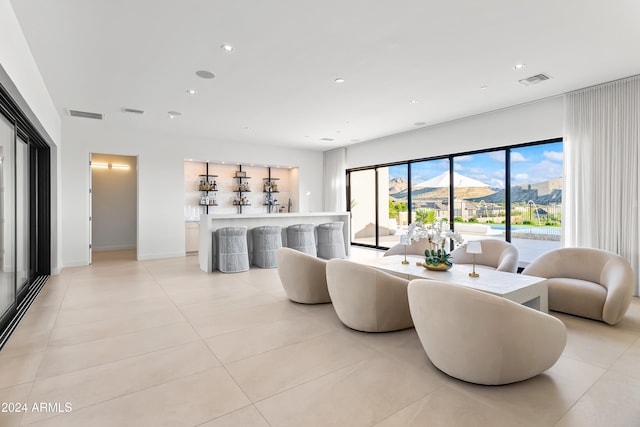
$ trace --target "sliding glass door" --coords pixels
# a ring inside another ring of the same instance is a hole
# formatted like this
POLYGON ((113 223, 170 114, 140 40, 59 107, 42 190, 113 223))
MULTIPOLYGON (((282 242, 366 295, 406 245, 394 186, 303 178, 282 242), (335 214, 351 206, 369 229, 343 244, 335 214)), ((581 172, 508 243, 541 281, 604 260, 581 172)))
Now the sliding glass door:
POLYGON ((29 281, 30 263, 30 244, 31 240, 30 231, 30 202, 29 198, 30 194, 29 176, 29 147, 26 141, 19 137, 17 141, 16 158, 16 230, 17 237, 16 266, 17 289, 18 293, 29 281))
POLYGON ((15 202, 13 158, 14 158, 15 132, 15 127, 0 114, 0 319, 15 302, 15 273, 14 264, 15 242, 14 222, 15 202))

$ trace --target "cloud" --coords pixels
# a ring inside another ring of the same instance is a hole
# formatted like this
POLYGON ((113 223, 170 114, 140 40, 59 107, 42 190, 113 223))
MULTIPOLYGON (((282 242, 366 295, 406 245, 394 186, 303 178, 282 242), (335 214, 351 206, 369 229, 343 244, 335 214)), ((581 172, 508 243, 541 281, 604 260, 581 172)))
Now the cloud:
POLYGON ((526 160, 524 156, 519 152, 512 151, 511 154, 511 162, 525 162, 526 160))
POLYGON ((472 155, 462 155, 464 156, 459 156, 455 157, 455 162, 466 162, 474 160, 472 155))
POLYGON ((544 155, 546 159, 553 161, 561 162, 564 160, 563 153, 564 152, 548 151, 544 151, 543 155, 544 155))
POLYGON ((512 180, 511 185, 518 184, 527 184, 531 182, 529 178, 529 174, 525 173, 520 173, 515 175, 512 180))
POLYGON ((505 159, 505 155, 504 151, 494 151, 488 153, 489 157, 495 161, 502 162, 504 163, 505 159))
POLYGON ((499 179, 493 178, 495 179, 491 179, 490 186, 492 188, 501 188, 501 189, 505 188, 504 181, 499 179))
POLYGON ((457 163, 454 163, 454 170, 459 171, 461 171, 465 169, 465 167, 464 166, 457 163))

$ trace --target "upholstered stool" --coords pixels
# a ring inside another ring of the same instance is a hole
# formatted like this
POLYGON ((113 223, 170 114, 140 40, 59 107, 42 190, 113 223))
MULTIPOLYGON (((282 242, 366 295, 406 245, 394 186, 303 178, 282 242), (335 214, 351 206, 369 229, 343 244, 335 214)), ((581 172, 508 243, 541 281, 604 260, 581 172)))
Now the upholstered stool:
POLYGON ((330 223, 320 224, 317 228, 318 244, 317 251, 320 258, 328 259, 337 258, 346 258, 343 230, 344 222, 332 222, 330 223))
POLYGON ((249 270, 249 262, 247 242, 247 227, 227 227, 216 230, 215 234, 216 239, 217 266, 219 271, 227 273, 245 271, 249 270))
POLYGON ((312 224, 299 224, 295 225, 287 226, 287 247, 315 256, 317 256, 317 252, 315 238, 315 226, 312 224))
POLYGON ((282 246, 281 226, 261 226, 252 229, 252 241, 253 245, 252 256, 252 261, 254 265, 263 268, 275 268, 277 265, 275 252, 282 246))

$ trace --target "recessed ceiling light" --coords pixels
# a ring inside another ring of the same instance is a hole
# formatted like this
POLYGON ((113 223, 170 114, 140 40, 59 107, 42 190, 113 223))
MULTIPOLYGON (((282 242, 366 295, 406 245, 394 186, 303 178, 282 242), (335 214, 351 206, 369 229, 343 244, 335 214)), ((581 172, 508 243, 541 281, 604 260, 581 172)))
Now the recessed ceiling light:
POLYGON ((321 138, 322 141, 325 141, 330 142, 335 140, 331 138, 330 138, 321 138))
POLYGON ((344 83, 345 81, 345 79, 343 78, 336 78, 335 81, 335 83, 344 83))
POLYGON ((516 64, 513 68, 515 70, 519 70, 525 68, 526 65, 523 63, 518 63, 520 64, 516 64))
POLYGON ((485 90, 488 89, 488 86, 484 85, 486 86, 481 86, 480 88, 481 90, 485 90))
POLYGON ((230 52, 234 51, 234 47, 228 44, 224 44, 220 46, 222 49, 228 52, 230 52))
POLYGON ((192 89, 188 89, 186 92, 191 95, 195 95, 197 93, 196 90, 192 89))
POLYGON ((196 75, 204 79, 211 79, 215 78, 215 75, 209 71, 204 70, 200 70, 196 72, 196 75))
POLYGON ((418 101, 414 99, 413 99, 409 101, 411 102, 409 103, 416 104, 418 101))
POLYGON ((168 111, 168 118, 172 119, 176 117, 181 115, 183 113, 176 111, 168 111))
POLYGON ((250 130, 251 128, 247 126, 245 126, 242 128, 246 131, 250 130))

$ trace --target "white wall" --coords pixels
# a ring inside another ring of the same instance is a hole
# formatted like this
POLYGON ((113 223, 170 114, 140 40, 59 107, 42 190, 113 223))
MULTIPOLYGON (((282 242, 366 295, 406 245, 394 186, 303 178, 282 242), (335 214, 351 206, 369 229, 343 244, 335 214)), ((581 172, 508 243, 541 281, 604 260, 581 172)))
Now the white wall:
POLYGON ((121 156, 99 153, 93 153, 91 157, 92 164, 100 164, 127 165, 128 169, 120 168, 105 168, 91 167, 92 207, 92 247, 93 251, 132 249, 136 247, 137 205, 137 158, 130 156, 121 156))
POLYGON ((562 137, 563 131, 563 98, 559 96, 554 98, 504 109, 416 130, 348 146, 346 154, 346 167, 350 168, 408 160, 517 144, 562 137))
MULTIPOLYGON (((90 152, 138 156, 138 206, 137 243, 138 259, 146 259, 181 256, 185 254, 184 199, 184 160, 189 158, 216 161, 239 161, 244 163, 285 164, 299 166, 299 192, 304 195, 299 202, 301 212, 322 210, 322 152, 233 143, 113 127, 107 122, 63 116, 64 148, 62 155, 62 232, 64 237, 62 255, 64 267, 88 264, 89 226, 88 220, 89 204, 89 174, 88 161, 90 152)), ((299 197, 296 189, 292 189, 292 194, 299 197)))
POLYGON ((52 240, 51 267, 54 274, 58 272, 62 265, 62 246, 59 237, 61 233, 60 214, 61 216, 60 171, 61 123, 60 118, 32 56, 27 43, 9 0, 0 0, 0 81, 8 91, 34 125, 51 146, 51 171, 52 175, 51 190, 51 236, 52 240))

